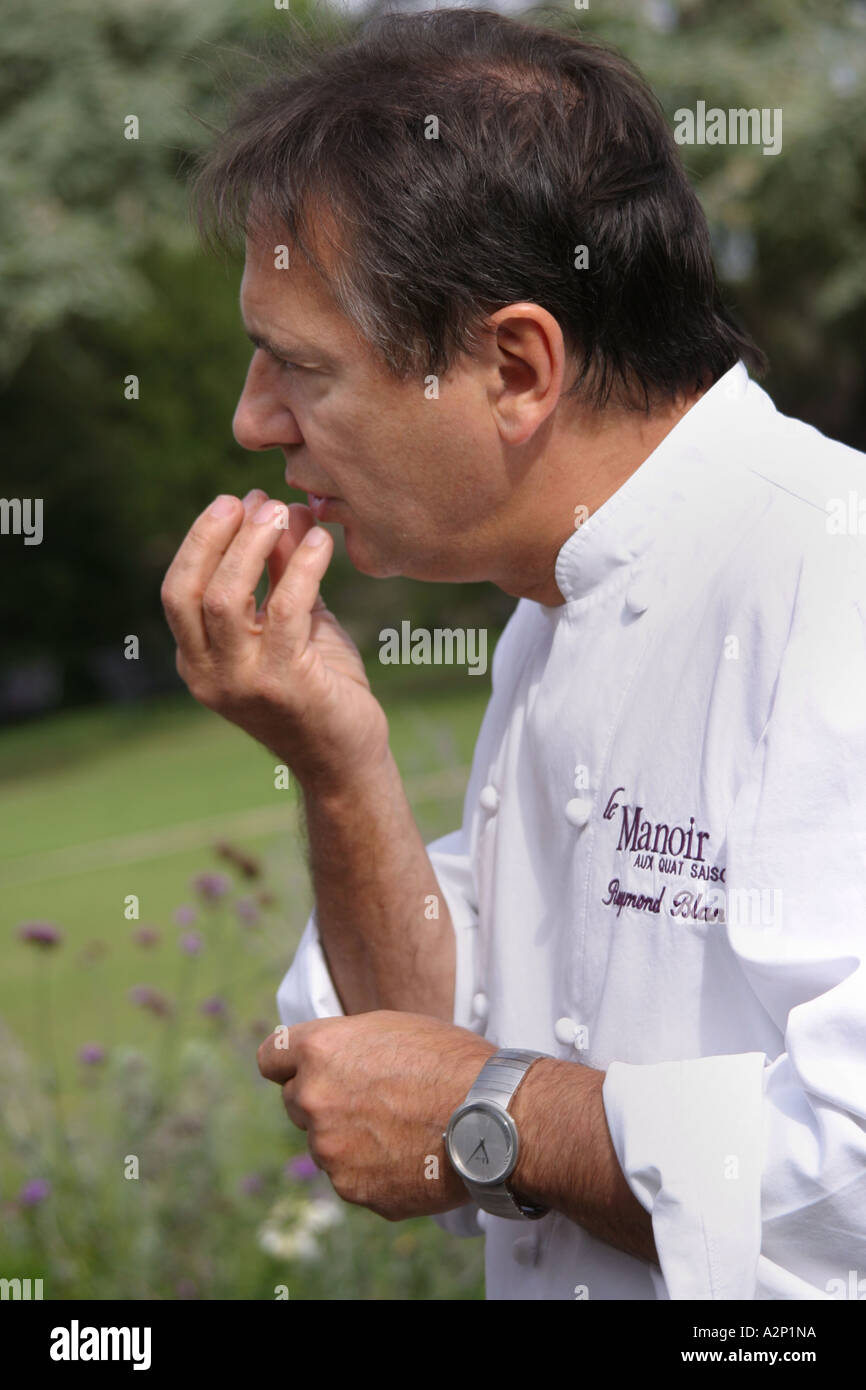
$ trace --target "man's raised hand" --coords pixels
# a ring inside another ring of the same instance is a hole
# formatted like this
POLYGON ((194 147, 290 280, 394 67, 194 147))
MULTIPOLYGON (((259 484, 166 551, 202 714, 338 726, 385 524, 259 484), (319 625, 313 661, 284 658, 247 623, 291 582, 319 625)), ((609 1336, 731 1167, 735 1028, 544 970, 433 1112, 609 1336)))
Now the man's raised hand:
POLYGON ((196 700, 240 726, 284 760, 302 783, 322 791, 343 789, 379 766, 388 752, 388 726, 383 710, 372 694, 357 648, 324 604, 318 589, 333 553, 333 542, 306 506, 283 504, 254 489, 244 500, 221 495, 193 524, 167 573, 160 592, 167 619, 177 644, 177 670, 196 700), (267 564, 270 588, 260 610, 256 608, 255 589, 267 564))

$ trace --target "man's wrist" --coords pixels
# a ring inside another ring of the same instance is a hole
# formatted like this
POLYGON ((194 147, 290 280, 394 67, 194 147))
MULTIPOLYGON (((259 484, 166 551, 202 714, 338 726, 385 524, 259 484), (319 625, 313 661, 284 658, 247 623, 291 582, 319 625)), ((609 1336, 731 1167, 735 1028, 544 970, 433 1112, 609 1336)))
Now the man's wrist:
POLYGON ((333 767, 323 764, 314 771, 296 773, 296 777, 307 812, 314 809, 326 814, 331 818, 345 816, 350 819, 356 817, 359 805, 369 804, 371 798, 378 800, 397 786, 403 791, 401 776, 390 747, 386 746, 382 755, 352 769, 347 766, 333 767))
POLYGON ((637 1200, 624 1177, 607 1124, 603 1095, 605 1072, 577 1063, 552 1058, 539 1060, 528 1072, 510 1108, 518 1129, 520 1148, 517 1165, 508 1182, 516 1199, 558 1211, 602 1241, 636 1257, 659 1265, 651 1216, 637 1200))
POLYGON ((575 1192, 582 1189, 581 1158, 584 1148, 581 1142, 581 1125, 585 1104, 593 1087, 594 1076, 603 1084, 604 1074, 575 1063, 544 1057, 535 1062, 526 1075, 508 1108, 518 1129, 519 1145, 518 1162, 508 1181, 508 1187, 518 1200, 562 1211, 573 1205, 575 1192))

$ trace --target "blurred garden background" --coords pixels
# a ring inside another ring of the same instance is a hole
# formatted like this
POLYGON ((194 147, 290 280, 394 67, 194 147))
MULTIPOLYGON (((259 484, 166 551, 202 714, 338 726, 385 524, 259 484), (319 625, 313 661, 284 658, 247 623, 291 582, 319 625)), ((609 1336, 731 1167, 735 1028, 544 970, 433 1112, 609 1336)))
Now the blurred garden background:
MULTIPOLYGON (((0 535, 0 941, 0 1277, 43 1278, 46 1298, 273 1298, 279 1285, 293 1298, 482 1298, 482 1242, 449 1239, 431 1220, 393 1224, 334 1200, 327 1179, 304 1162, 304 1136, 286 1122, 277 1090, 259 1079, 254 1050, 275 1021, 275 994, 311 905, 293 791, 274 789, 273 758, 236 729, 197 707, 179 684, 158 594, 164 572, 192 519, 218 491, 243 495, 254 484, 285 497, 282 455, 245 456, 231 437, 231 419, 250 353, 236 307, 241 265, 202 255, 188 213, 189 174, 238 87, 254 80, 290 13, 262 0, 64 0, 45 11, 26 0, 7 0, 0 46, 0 449, 3 497, 44 498, 43 543, 0 535), (128 115, 139 118, 139 139, 123 138, 128 115), (127 636, 139 637, 139 659, 124 657, 127 636)), ((759 147, 694 146, 682 151, 709 218, 726 297, 771 359, 764 385, 781 409, 856 447, 866 449, 866 4, 826 0, 597 0, 508 11, 612 41, 644 70, 668 113, 697 104, 784 109, 782 153, 768 158, 759 147)), ((490 585, 443 586, 359 578, 339 548, 324 593, 365 654, 373 687, 385 704, 410 797, 427 839, 454 828, 490 681, 457 668, 395 670, 377 663, 378 630, 391 625, 488 627, 493 643, 514 604, 490 585)), ((310 15, 323 33, 348 37, 365 13, 291 3, 292 20, 310 15)))

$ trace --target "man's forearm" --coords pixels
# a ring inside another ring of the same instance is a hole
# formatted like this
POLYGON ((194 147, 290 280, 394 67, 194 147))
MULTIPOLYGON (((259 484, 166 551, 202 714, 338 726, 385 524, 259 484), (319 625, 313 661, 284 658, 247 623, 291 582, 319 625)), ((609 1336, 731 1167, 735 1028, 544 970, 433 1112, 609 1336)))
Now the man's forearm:
POLYGON ((349 1015, 383 1008, 424 1013, 450 1021, 453 1015, 457 947, 449 911, 407 800, 397 766, 390 753, 375 776, 368 776, 363 784, 321 794, 313 787, 304 787, 304 801, 318 928, 329 970, 344 1011, 349 1015))
POLYGON ((624 1177, 609 1133, 602 1096, 605 1073, 580 1064, 551 1058, 537 1061, 527 1074, 510 1105, 521 1139, 520 1158, 510 1181, 515 1191, 524 1199, 559 1210, 596 1237, 633 1256, 658 1265, 651 1217, 634 1196, 624 1177))

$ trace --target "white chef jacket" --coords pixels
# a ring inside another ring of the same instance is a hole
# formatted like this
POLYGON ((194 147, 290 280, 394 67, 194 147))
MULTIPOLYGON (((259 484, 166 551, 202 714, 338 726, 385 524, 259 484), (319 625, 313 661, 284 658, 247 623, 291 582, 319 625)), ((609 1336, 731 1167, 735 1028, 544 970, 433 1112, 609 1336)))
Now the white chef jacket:
MULTIPOLYGON (((866 1272, 866 535, 857 531, 861 500, 866 534, 866 457, 781 414, 739 362, 698 401, 635 472, 561 547, 554 566, 561 607, 520 599, 493 656, 491 697, 478 739, 460 829, 427 846, 457 933, 455 1020, 501 1046, 529 1048, 606 1071, 602 1098, 615 1150, 630 1188, 651 1216, 661 1269, 614 1249, 555 1210, 536 1223, 490 1216, 472 1204, 433 1219, 457 1235, 485 1233, 486 1289, 490 1299, 824 1299, 866 1272)), ((324 961, 314 911, 277 997, 284 1023, 343 1013, 324 961)), ((569 515, 581 497, 562 499, 569 515)))

